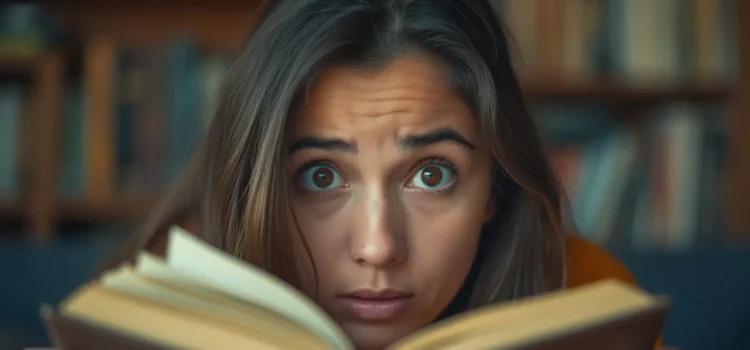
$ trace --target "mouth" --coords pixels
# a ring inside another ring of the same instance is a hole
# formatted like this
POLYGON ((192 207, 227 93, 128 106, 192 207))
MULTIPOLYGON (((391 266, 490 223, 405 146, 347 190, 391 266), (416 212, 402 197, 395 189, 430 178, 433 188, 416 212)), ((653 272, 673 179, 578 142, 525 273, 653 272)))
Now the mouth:
POLYGON ((405 311, 411 303, 414 294, 390 289, 377 290, 364 289, 341 295, 337 299, 336 304, 338 309, 354 319, 365 321, 385 321, 396 317, 405 311))

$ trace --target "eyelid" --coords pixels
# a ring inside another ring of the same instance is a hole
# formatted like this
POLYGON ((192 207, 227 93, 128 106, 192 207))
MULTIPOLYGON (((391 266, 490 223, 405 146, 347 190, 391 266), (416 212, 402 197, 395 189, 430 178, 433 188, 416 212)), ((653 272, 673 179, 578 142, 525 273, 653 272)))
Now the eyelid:
POLYGON ((455 174, 459 173, 458 172, 458 167, 452 162, 445 158, 441 157, 432 157, 419 161, 416 168, 414 172, 418 171, 427 166, 432 165, 438 165, 445 166, 455 174))
POLYGON ((306 162, 297 168, 296 173, 299 174, 312 167, 317 166, 326 166, 330 167, 335 170, 335 171, 340 173, 339 169, 335 163, 328 160, 322 159, 317 159, 306 162))

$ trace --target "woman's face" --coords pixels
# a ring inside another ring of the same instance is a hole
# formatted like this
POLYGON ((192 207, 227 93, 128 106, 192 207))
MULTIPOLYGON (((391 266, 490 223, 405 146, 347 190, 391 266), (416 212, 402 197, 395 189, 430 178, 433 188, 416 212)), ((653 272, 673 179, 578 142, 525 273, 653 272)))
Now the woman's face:
POLYGON ((491 159, 481 139, 477 123, 469 108, 449 87, 440 68, 429 60, 421 58, 402 58, 377 71, 348 67, 333 67, 325 70, 293 117, 290 141, 290 168, 294 181, 293 209, 303 238, 311 251, 318 278, 317 291, 308 257, 298 257, 305 276, 302 289, 333 317, 360 348, 380 348, 429 323, 448 305, 461 286, 473 262, 482 224, 492 216, 491 193, 491 159))

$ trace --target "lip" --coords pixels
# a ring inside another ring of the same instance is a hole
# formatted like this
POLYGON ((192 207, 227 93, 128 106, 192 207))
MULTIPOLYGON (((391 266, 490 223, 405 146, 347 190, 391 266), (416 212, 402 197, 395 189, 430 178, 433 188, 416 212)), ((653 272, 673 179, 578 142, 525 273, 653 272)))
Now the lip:
POLYGON ((336 308, 353 318, 365 321, 382 321, 395 318, 407 309, 413 298, 413 294, 391 289, 378 290, 368 289, 363 289, 341 295, 336 299, 336 308))

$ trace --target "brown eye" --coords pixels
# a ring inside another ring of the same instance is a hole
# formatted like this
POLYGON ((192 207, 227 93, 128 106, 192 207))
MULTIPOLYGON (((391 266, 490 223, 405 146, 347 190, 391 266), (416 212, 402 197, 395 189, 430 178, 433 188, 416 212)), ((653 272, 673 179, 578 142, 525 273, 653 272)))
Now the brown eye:
POLYGON ((422 182, 429 187, 434 187, 439 185, 443 176, 441 171, 442 170, 435 166, 428 166, 421 171, 421 178, 422 182))
POLYGON ((419 169, 414 175, 409 185, 411 187, 417 188, 430 191, 439 191, 447 188, 453 185, 455 181, 456 171, 447 165, 437 164, 428 164, 419 169))
POLYGON ((340 186, 341 181, 340 176, 332 167, 319 165, 317 166, 313 166, 307 169, 302 172, 300 181, 302 186, 311 191, 320 191, 329 190, 340 186))
POLYGON ((324 188, 329 186, 333 183, 333 179, 334 175, 330 168, 318 168, 313 174, 313 182, 316 186, 324 188))

